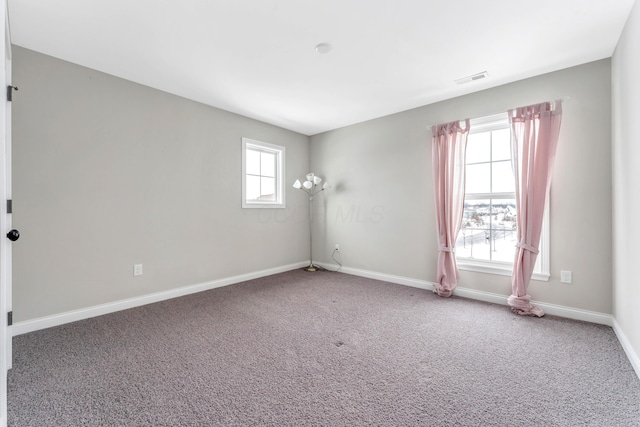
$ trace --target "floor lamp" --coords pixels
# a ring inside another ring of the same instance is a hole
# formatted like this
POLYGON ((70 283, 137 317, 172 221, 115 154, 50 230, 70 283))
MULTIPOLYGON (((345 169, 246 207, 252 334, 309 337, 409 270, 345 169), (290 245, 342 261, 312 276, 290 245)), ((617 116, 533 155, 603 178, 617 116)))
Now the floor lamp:
POLYGON ((320 188, 319 185, 322 181, 322 178, 314 175, 314 173, 310 173, 306 175, 306 181, 302 183, 298 180, 294 181, 293 187, 306 192, 309 197, 309 223, 310 245, 310 265, 304 268, 305 271, 317 271, 319 268, 313 265, 312 256, 312 206, 313 196, 331 187, 326 181, 320 188))

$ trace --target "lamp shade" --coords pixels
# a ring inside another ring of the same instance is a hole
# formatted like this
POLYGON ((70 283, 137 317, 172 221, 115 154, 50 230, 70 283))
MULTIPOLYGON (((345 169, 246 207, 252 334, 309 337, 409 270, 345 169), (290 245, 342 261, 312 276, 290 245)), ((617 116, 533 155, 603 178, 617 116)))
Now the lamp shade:
POLYGON ((296 180, 293 185, 293 187, 297 189, 301 189, 302 185, 300 181, 298 180, 296 180))
POLYGON ((322 189, 324 190, 332 188, 331 187, 331 185, 327 182, 326 181, 323 185, 322 189))
POLYGON ((314 185, 319 185, 322 180, 323 179, 317 176, 315 176, 314 175, 313 180, 314 185))
POLYGON ((314 179, 314 175, 315 177, 314 173, 310 173, 306 175, 306 177, 308 181, 313 181, 314 179))
POLYGON ((304 188, 309 189, 311 189, 313 187, 313 183, 310 181, 305 181, 303 184, 304 188))

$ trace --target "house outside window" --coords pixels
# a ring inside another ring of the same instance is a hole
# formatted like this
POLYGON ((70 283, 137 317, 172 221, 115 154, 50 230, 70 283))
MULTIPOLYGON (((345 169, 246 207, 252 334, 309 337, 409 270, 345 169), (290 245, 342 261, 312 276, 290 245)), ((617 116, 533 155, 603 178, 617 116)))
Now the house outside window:
POLYGON ((284 190, 283 186, 285 155, 285 147, 267 143, 247 138, 242 138, 242 208, 285 208, 284 190))
MULTIPOLYGON (((511 136, 507 113, 472 120, 466 151, 466 175, 464 209, 461 229, 456 242, 456 257, 459 269, 511 276, 517 241, 517 218, 514 175, 511 160, 511 136)), ((541 240, 540 251, 532 278, 536 280, 549 280, 548 221, 548 210, 546 211, 541 240)))

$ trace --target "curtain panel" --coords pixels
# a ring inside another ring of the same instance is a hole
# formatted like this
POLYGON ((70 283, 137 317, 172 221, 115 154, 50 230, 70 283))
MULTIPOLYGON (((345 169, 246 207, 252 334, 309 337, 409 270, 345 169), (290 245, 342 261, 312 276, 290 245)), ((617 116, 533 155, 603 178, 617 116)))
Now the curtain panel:
POLYGON ((560 100, 553 103, 548 102, 507 111, 511 127, 512 147, 512 161, 516 184, 516 195, 518 238, 512 276, 512 295, 507 299, 511 309, 517 314, 542 317, 544 313, 542 309, 532 305, 527 291, 538 253, 544 213, 548 198, 562 115, 562 106, 560 100))
POLYGON ((465 154, 468 134, 471 121, 467 118, 463 129, 459 121, 438 125, 432 127, 432 153, 436 218, 438 241, 437 281, 434 287, 434 292, 443 297, 449 297, 457 286, 459 275, 455 255, 455 243, 461 226, 464 206, 465 182, 465 154))

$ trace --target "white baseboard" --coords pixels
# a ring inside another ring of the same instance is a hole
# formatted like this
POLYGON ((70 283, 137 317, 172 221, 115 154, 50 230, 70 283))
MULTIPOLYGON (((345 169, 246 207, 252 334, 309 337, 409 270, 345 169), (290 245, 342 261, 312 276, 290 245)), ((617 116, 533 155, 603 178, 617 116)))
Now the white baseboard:
MULTIPOLYGON (((611 326, 613 325, 613 317, 608 314, 579 309, 536 301, 532 301, 533 304, 539 306, 548 314, 578 320, 611 326)), ((434 283, 427 281, 405 277, 346 267, 340 267, 338 272, 409 286, 429 290, 434 290, 434 283)), ((503 305, 508 305, 507 299, 509 295, 504 295, 470 289, 466 288, 458 287, 454 290, 453 295, 471 299, 503 305)), ((339 266, 336 265, 316 263, 329 270, 337 270, 339 266)))
MULTIPOLYGON (((115 312, 148 304, 208 290, 262 277, 280 273, 307 266, 309 261, 259 271, 170 290, 146 295, 44 317, 15 323, 11 328, 13 336, 19 335, 68 323, 115 312)), ((532 301, 535 305, 540 306, 546 313, 572 319, 613 326, 613 319, 611 315, 540 302, 532 301)), ((342 267, 338 270, 343 273, 379 280, 432 291, 435 287, 432 282, 406 277, 347 267, 342 267)), ((457 287, 453 294, 462 297, 503 305, 507 305, 508 296, 465 288, 457 287)), ((339 266, 329 264, 315 263, 330 270, 337 270, 339 266)))
MULTIPOLYGON (((273 268, 165 291, 72 311, 16 323, 10 328, 15 336, 72 322, 115 312, 187 295, 284 272, 307 266, 309 261, 273 268)), ((540 302, 532 301, 535 305, 540 306, 546 313, 572 319, 612 326, 635 371, 640 379, 640 360, 623 332, 613 316, 606 314, 540 302)), ((403 285, 432 291, 435 287, 432 282, 406 277, 347 267, 321 263, 315 263, 327 269, 344 273, 403 285)), ((471 299, 503 305, 507 305, 508 296, 465 288, 456 288, 454 295, 471 299)))
POLYGON ((225 286, 296 269, 310 265, 308 261, 298 263, 235 276, 194 285, 182 287, 170 290, 127 299, 71 311, 35 319, 14 323, 11 328, 13 336, 19 335, 68 323, 115 312, 187 295, 225 286))
POLYGON ((609 314, 574 308, 536 301, 532 300, 531 303, 542 308, 546 314, 583 321, 609 326, 613 326, 613 316, 609 314))
MULTIPOLYGON (((341 267, 338 272, 384 281, 432 291, 433 289, 433 283, 431 282, 405 277, 392 275, 347 267, 341 267)), ((323 267, 334 270, 339 266, 335 266, 328 265, 323 267)))
POLYGON ((639 355, 635 352, 628 339, 620 327, 615 318, 613 318, 613 329, 627 356, 639 379, 640 379, 640 359, 639 355))

